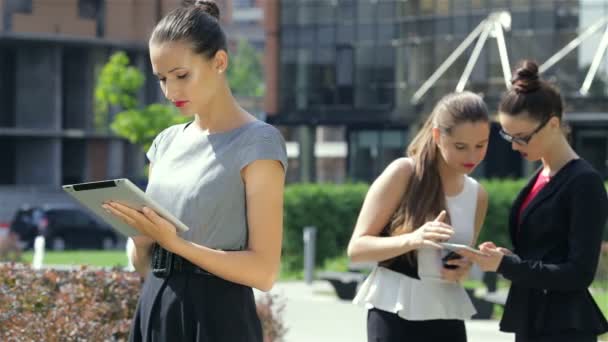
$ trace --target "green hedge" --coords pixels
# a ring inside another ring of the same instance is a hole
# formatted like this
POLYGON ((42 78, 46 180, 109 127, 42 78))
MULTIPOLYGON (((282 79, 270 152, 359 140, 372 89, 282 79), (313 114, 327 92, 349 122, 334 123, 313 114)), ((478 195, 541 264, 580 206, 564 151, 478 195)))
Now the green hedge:
POLYGON ((308 226, 317 226, 317 243, 316 247, 317 265, 322 264, 324 260, 344 254, 365 195, 368 188, 368 184, 347 184, 343 185, 329 184, 298 184, 287 186, 285 192, 284 217, 283 263, 285 268, 289 270, 298 270, 302 268, 303 252, 303 227, 308 226))
POLYGON ((508 226, 509 214, 512 203, 519 192, 526 184, 526 180, 485 180, 481 182, 488 194, 489 199, 487 215, 481 232, 478 240, 479 242, 488 241, 492 241, 501 246, 511 248, 511 244, 508 231, 508 226))
MULTIPOLYGON (((283 259, 284 267, 289 270, 301 270, 303 263, 303 226, 317 226, 317 240, 316 265, 322 265, 327 259, 346 254, 347 246, 366 192, 368 188, 367 184, 297 184, 288 186, 285 191, 284 231, 283 259)), ((479 241, 492 241, 502 246, 511 247, 510 240, 508 236, 508 215, 512 202, 520 190, 525 184, 525 180, 486 180, 481 182, 489 194, 489 207, 485 223, 479 241)))

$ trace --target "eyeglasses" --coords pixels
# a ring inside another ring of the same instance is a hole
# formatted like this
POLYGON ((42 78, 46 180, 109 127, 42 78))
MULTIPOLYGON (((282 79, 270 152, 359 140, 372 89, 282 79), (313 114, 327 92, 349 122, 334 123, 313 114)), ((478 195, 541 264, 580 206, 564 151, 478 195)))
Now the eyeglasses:
POLYGON ((515 137, 507 133, 503 130, 501 129, 499 132, 500 136, 505 140, 510 143, 515 143, 522 146, 526 146, 533 137, 535 135, 546 126, 546 124, 550 121, 551 117, 549 117, 549 118, 542 122, 534 131, 529 134, 525 136, 515 137))

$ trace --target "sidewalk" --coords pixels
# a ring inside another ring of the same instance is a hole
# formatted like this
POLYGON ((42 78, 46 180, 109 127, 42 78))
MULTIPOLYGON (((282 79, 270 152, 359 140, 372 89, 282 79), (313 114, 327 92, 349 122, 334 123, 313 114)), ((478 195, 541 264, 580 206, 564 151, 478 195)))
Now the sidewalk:
MULTIPOLYGON (((335 296, 333 289, 328 282, 317 281, 311 287, 302 282, 285 282, 277 283, 273 288, 272 293, 280 294, 287 301, 283 319, 288 328, 285 342, 366 342, 366 310, 354 305, 347 301, 342 301, 335 296)), ((468 342, 512 342, 514 339, 513 335, 498 332, 498 322, 491 320, 472 320, 466 322, 467 328, 468 342)))

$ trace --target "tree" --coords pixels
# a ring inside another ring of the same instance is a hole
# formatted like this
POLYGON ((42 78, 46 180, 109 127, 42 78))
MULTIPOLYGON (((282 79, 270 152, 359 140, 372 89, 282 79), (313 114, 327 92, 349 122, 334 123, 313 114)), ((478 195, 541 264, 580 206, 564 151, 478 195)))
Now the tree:
POLYGON ((129 64, 128 56, 123 52, 118 52, 111 56, 110 60, 103 68, 99 76, 95 91, 95 108, 96 128, 104 132, 108 126, 108 116, 111 106, 115 106, 123 110, 116 114, 113 121, 109 126, 116 135, 126 139, 132 143, 141 146, 143 150, 147 151, 155 136, 168 126, 183 122, 187 119, 180 116, 174 107, 156 103, 143 108, 137 98, 137 93, 144 83, 145 78, 142 72, 129 64))
POLYGON ((110 126, 113 132, 133 143, 141 146, 144 151, 148 150, 154 138, 164 129, 172 125, 184 122, 186 118, 180 116, 174 108, 163 104, 152 104, 143 109, 135 109, 119 112, 110 126))
POLYGON ((235 96, 240 97, 260 97, 264 94, 263 70, 260 54, 255 49, 255 48, 244 39, 240 39, 237 44, 237 48, 234 54, 231 55, 231 60, 230 65, 227 71, 227 75, 230 86, 235 96))
POLYGON ((143 84, 145 79, 142 73, 136 68, 129 65, 129 59, 125 52, 117 52, 111 56, 107 64, 104 65, 99 75, 95 90, 95 127, 97 131, 106 131, 108 126, 108 115, 112 106, 118 107, 127 110, 133 109, 138 106, 137 93, 143 84))

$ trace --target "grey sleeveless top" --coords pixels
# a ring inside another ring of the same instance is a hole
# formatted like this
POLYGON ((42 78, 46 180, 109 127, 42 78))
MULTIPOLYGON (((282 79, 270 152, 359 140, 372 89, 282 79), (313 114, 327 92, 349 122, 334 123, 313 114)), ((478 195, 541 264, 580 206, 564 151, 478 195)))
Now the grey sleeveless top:
POLYGON ((231 250, 241 250, 246 248, 248 235, 245 188, 240 172, 246 166, 256 160, 278 160, 286 171, 287 159, 285 143, 279 131, 269 124, 256 120, 230 131, 211 134, 205 134, 194 129, 186 129, 189 124, 174 125, 161 132, 154 140, 146 156, 152 164, 152 171, 146 192, 149 196, 183 222, 190 230, 179 235, 185 239, 214 249, 231 250))

